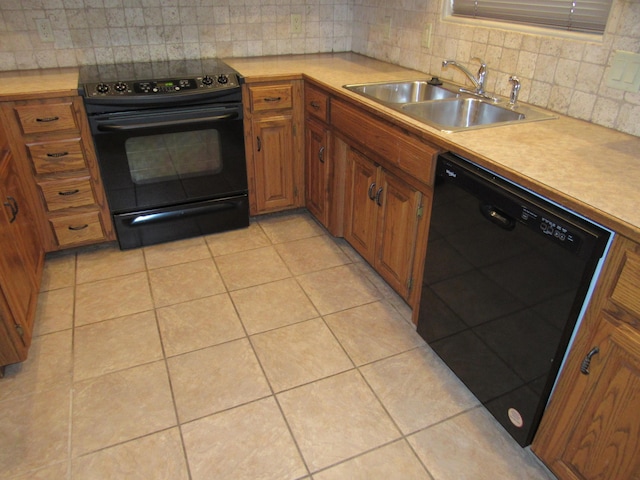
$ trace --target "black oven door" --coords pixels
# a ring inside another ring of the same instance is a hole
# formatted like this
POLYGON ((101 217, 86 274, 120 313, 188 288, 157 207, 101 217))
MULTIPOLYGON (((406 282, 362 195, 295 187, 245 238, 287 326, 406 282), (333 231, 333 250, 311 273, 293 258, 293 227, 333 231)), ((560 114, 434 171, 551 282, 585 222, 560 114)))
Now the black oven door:
POLYGON ((149 109, 125 112, 96 114, 89 117, 102 177, 120 247, 126 249, 226 230, 245 227, 249 224, 247 179, 241 103, 149 109))
POLYGON ((90 121, 103 181, 112 213, 120 213, 181 204, 233 195, 247 192, 247 181, 241 104, 151 110, 97 115, 90 117, 90 121))

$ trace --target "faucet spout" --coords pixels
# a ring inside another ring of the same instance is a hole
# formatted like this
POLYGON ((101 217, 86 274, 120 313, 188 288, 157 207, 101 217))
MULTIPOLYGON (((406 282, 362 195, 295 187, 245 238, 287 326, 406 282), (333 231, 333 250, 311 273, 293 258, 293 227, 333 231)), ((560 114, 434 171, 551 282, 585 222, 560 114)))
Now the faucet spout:
POLYGON ((482 60, 478 58, 473 58, 480 61, 480 66, 477 74, 477 78, 465 67, 453 60, 444 60, 441 66, 446 67, 450 65, 455 67, 462 71, 473 84, 475 88, 475 93, 479 95, 484 95, 485 91, 484 86, 487 70, 486 63, 482 60))

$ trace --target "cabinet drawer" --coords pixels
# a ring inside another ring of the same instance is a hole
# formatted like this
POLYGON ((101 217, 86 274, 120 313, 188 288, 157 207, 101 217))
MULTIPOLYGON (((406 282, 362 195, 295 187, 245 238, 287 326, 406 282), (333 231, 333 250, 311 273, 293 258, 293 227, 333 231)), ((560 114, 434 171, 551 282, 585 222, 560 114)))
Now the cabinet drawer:
POLYGON ((57 180, 49 182, 39 182, 38 184, 43 194, 48 212, 67 208, 91 205, 96 203, 89 177, 83 177, 64 180, 57 180))
POLYGON ((49 219, 59 245, 64 246, 75 244, 94 242, 104 239, 104 235, 99 211, 81 214, 49 219))
POLYGON ((15 110, 24 134, 31 134, 73 129, 78 130, 75 113, 71 102, 66 103, 52 104, 41 104, 16 106, 15 110))
POLYGON ((437 149, 416 139, 409 137, 398 137, 398 143, 399 149, 398 166, 404 171, 423 183, 432 186, 434 181, 436 160, 436 156, 439 152, 437 149))
POLYGON ((290 83, 285 85, 249 86, 251 108, 253 112, 282 109, 288 109, 292 108, 292 91, 293 87, 290 83))
POLYGON ((640 318, 640 297, 638 294, 638 285, 640 285, 640 256, 634 252, 627 250, 623 258, 623 262, 619 277, 611 295, 611 299, 616 303, 632 313, 636 316, 640 318))
POLYGON ((40 175, 69 171, 81 170, 87 168, 80 138, 48 143, 31 144, 27 145, 28 150, 36 173, 40 175))
POLYGON ((305 88, 305 109, 306 113, 326 123, 329 123, 329 116, 330 98, 326 93, 311 86, 307 85, 305 88))

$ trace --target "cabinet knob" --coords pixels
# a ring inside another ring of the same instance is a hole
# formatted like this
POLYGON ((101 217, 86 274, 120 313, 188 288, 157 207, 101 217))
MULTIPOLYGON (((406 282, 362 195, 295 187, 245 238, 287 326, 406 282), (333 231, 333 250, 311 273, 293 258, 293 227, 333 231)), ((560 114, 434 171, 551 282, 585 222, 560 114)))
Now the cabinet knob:
POLYGON ((589 375, 589 367, 592 359, 595 355, 599 353, 599 348, 596 346, 588 353, 582 362, 580 369, 581 373, 585 375, 589 375))
POLYGON ((320 104, 316 101, 311 101, 310 104, 315 110, 319 110, 320 108, 320 104))
POLYGON ((54 158, 58 158, 63 157, 68 155, 70 153, 65 151, 66 152, 48 153, 46 155, 47 157, 54 158))
POLYGON ((375 198, 376 203, 378 206, 382 206, 381 200, 382 192, 383 194, 383 189, 381 186, 376 193, 375 198))
POLYGON ((281 97, 267 97, 263 99, 265 100, 263 101, 268 102, 278 102, 283 98, 281 97))
POLYGON ((376 183, 374 182, 372 183, 371 183, 368 189, 368 196, 370 200, 374 200, 375 196, 373 193, 374 188, 375 190, 376 183))
POLYGON ((36 122, 45 123, 54 122, 60 119, 59 118, 58 116, 53 116, 55 117, 48 117, 40 118, 36 118, 36 122))
POLYGON ((19 211, 19 207, 17 202, 14 197, 8 196, 7 198, 8 202, 4 202, 4 206, 9 207, 12 216, 10 220, 9 219, 9 223, 13 223, 16 219, 19 211))
POLYGON ((325 163, 324 156, 325 147, 323 145, 319 150, 318 154, 319 160, 321 163, 325 163))
POLYGON ((68 196, 76 194, 80 192, 80 190, 79 189, 75 189, 73 190, 66 191, 62 192, 58 192, 58 195, 63 196, 68 196))

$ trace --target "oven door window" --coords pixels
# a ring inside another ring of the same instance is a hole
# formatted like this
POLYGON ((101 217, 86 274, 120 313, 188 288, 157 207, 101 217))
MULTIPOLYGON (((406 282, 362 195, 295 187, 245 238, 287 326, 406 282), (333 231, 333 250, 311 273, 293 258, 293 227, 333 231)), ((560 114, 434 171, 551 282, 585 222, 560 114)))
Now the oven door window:
POLYGON ((125 150, 132 182, 137 185, 169 181, 177 181, 193 177, 215 175, 221 173, 223 165, 219 131, 214 129, 205 130, 158 134, 129 138, 125 142, 125 150))

